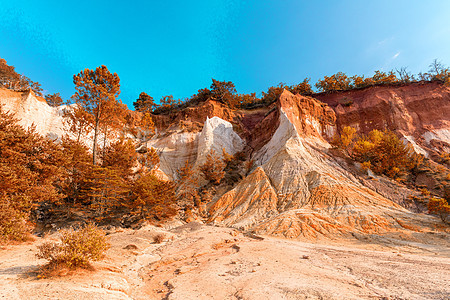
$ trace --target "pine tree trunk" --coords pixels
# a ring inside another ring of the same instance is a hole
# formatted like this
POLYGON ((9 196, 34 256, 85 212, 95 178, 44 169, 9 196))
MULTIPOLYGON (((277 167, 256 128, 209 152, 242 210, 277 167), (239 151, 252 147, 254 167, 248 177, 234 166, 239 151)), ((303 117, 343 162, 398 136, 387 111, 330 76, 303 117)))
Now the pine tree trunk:
POLYGON ((107 134, 107 126, 105 125, 104 135, 103 140, 103 147, 102 154, 104 158, 106 148, 107 134))
POLYGON ((94 133, 93 148, 93 165, 96 165, 97 163, 97 140, 98 136, 99 122, 98 117, 95 123, 94 133))
POLYGON ((81 134, 81 128, 78 132, 77 140, 77 144, 81 143, 80 142, 81 134))

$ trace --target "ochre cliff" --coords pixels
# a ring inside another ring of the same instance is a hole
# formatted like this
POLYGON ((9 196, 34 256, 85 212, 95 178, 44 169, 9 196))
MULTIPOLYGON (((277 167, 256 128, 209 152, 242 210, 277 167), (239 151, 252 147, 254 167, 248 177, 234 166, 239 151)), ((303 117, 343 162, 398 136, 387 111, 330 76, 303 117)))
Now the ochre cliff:
MULTIPOLYGON (((330 154, 328 141, 344 126, 355 126, 362 134, 374 129, 391 129, 426 150, 439 151, 448 146, 450 133, 450 89, 437 83, 416 83, 403 86, 380 86, 345 92, 317 95, 318 100, 284 91, 276 102, 266 107, 250 110, 232 109, 219 102, 211 100, 180 110, 153 116, 158 131, 146 144, 147 148, 154 147, 159 155, 161 176, 176 180, 176 171, 187 161, 197 167, 203 163, 205 156, 212 149, 220 154, 223 148, 230 154, 243 152, 247 161, 253 161, 254 165, 244 178, 232 184, 221 184, 211 202, 207 204, 208 217, 205 221, 215 224, 234 227, 257 232, 294 238, 311 238, 344 236, 408 230, 415 231, 435 226, 437 219, 429 216, 414 214, 374 191, 376 184, 367 184, 368 180, 364 179, 353 173, 330 154)), ((61 134, 63 130, 61 108, 52 108, 29 92, 23 93, 0 90, 0 101, 6 110, 13 111, 25 127, 35 122, 41 135, 61 134)))
POLYGON ((373 129, 381 130, 386 129, 396 132, 411 142, 416 143, 425 148, 434 148, 439 151, 443 150, 450 151, 450 88, 438 82, 418 82, 404 85, 382 86, 377 86, 347 91, 316 94, 314 97, 329 105, 336 112, 336 124, 339 131, 347 125, 358 129, 360 133, 366 134, 373 129))
POLYGON ((407 210, 364 186, 351 174, 326 155, 329 145, 322 136, 334 131, 334 114, 332 110, 315 99, 294 95, 286 91, 281 96, 277 105, 279 112, 279 125, 269 141, 251 156, 257 166, 251 174, 209 207, 210 222, 257 232, 294 238, 312 238, 345 236, 351 234, 368 234, 392 231, 400 231, 413 228, 412 224, 421 224, 421 226, 432 226, 432 221, 409 214, 407 210))
POLYGON ((44 98, 36 96, 31 90, 21 91, 14 91, 2 88, 0 88, 0 104, 3 110, 14 114, 19 121, 19 124, 27 128, 33 124, 36 128, 37 132, 52 139, 58 139, 64 132, 62 115, 64 107, 60 107, 56 108, 48 106, 44 98))

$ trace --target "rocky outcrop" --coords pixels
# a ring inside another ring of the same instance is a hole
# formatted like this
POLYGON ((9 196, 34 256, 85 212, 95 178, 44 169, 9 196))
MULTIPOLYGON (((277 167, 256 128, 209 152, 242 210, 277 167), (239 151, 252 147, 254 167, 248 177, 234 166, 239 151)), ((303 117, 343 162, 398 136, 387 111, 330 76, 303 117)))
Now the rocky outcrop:
POLYGON ((303 238, 334 237, 342 235, 378 233, 405 229, 398 222, 411 223, 415 222, 406 210, 389 200, 361 185, 357 179, 325 155, 329 145, 321 135, 333 131, 334 113, 313 99, 293 95, 286 91, 281 96, 278 105, 280 109, 279 125, 269 142, 252 156, 258 166, 252 173, 210 207, 211 221, 215 223, 261 233, 283 236, 291 238, 303 238))
POLYGON ((231 123, 214 116, 211 119, 207 116, 201 132, 193 132, 177 127, 166 131, 156 135, 147 143, 147 148, 152 147, 156 149, 160 159, 160 169, 170 178, 175 179, 177 170, 187 162, 196 167, 202 165, 205 161, 206 155, 211 151, 215 151, 220 157, 223 150, 232 155, 242 150, 245 146, 245 142, 235 132, 231 123))
MULTIPOLYGON (((213 149, 220 155, 223 149, 231 155, 242 151, 255 165, 246 178, 218 186, 216 197, 208 204, 209 222, 284 237, 309 239, 406 230, 418 231, 422 227, 432 227, 436 221, 430 217, 413 214, 376 192, 383 183, 371 184, 355 176, 329 155, 329 141, 343 126, 353 126, 366 133, 373 129, 387 128, 394 130, 413 143, 418 151, 447 147, 449 136, 449 89, 436 83, 426 83, 407 86, 379 87, 333 94, 321 94, 317 96, 329 105, 310 97, 305 97, 284 91, 277 102, 267 107, 251 110, 233 110, 216 101, 210 100, 182 110, 154 116, 157 132, 142 148, 155 148, 160 157, 159 176, 165 179, 176 179, 177 170, 187 161, 196 167, 203 163, 206 155, 213 149), (423 103, 430 103, 434 106, 430 108, 423 103)), ((46 135, 62 135, 62 108, 53 108, 30 92, 21 93, 0 89, 0 100, 6 110, 13 111, 25 127, 35 122, 39 133, 46 135)))
POLYGON ((164 131, 173 126, 185 128, 191 131, 200 131, 207 118, 216 116, 226 121, 232 122, 236 117, 235 112, 218 101, 209 100, 192 107, 188 107, 184 109, 155 115, 152 115, 153 120, 158 130, 164 131))
POLYGON ((439 151, 443 150, 450 151, 450 88, 438 82, 419 82, 405 85, 393 86, 375 86, 357 90, 318 94, 314 96, 334 109, 336 116, 336 123, 339 130, 346 126, 357 128, 360 133, 366 134, 374 129, 388 129, 395 132, 404 137, 415 146, 417 152, 422 152, 417 147, 431 148, 439 151))
POLYGON ((0 88, 0 104, 3 110, 14 114, 15 118, 19 119, 19 124, 27 128, 34 124, 37 133, 55 140, 59 138, 64 134, 63 121, 63 111, 65 106, 55 107, 50 107, 42 97, 38 97, 30 90, 23 91, 21 92, 0 88))
POLYGON ((278 104, 293 125, 300 136, 307 138, 314 137, 312 138, 320 140, 324 137, 332 138, 335 133, 335 129, 336 117, 334 111, 327 105, 310 97, 307 97, 299 95, 295 95, 285 90, 280 97, 278 104))
POLYGON ((207 154, 213 151, 220 155, 222 155, 223 150, 229 154, 234 155, 235 153, 243 150, 245 143, 234 130, 232 124, 214 115, 211 119, 207 117, 202 130, 198 137, 199 141, 198 147, 196 164, 200 165, 205 161, 207 154))
POLYGON ((152 147, 156 149, 160 159, 160 170, 166 174, 170 178, 175 178, 177 170, 184 165, 186 161, 192 164, 196 161, 198 149, 198 140, 199 132, 192 132, 181 129, 176 129, 174 130, 168 131, 155 135, 152 139, 147 142, 147 148, 152 147))

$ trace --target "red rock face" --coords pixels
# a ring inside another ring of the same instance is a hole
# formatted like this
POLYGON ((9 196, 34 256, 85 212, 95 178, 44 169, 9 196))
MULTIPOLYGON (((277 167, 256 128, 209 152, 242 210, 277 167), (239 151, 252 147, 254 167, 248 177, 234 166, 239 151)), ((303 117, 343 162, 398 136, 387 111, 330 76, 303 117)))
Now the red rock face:
POLYGON ((278 106, 274 104, 268 107, 252 110, 233 110, 219 102, 213 100, 209 100, 194 107, 189 107, 180 111, 167 114, 155 115, 152 116, 156 127, 160 130, 165 130, 173 126, 179 126, 184 127, 193 132, 200 132, 207 117, 211 118, 215 116, 220 118, 233 124, 237 133, 245 140, 250 152, 258 150, 266 143, 268 142, 277 128, 279 123, 279 111, 278 106))
POLYGON ((194 107, 189 107, 179 111, 168 113, 169 114, 152 115, 152 117, 156 127, 160 130, 164 130, 174 125, 185 124, 184 126, 193 131, 200 131, 207 117, 212 118, 210 117, 216 116, 222 119, 233 123, 236 118, 235 113, 231 109, 219 102, 213 100, 209 100, 194 107))
POLYGON ((310 136, 321 139, 323 135, 330 136, 329 128, 334 128, 336 119, 334 111, 327 105, 309 97, 305 97, 298 95, 294 95, 287 91, 285 91, 277 102, 267 107, 250 110, 233 110, 219 102, 213 100, 209 100, 195 107, 190 107, 180 111, 168 114, 154 115, 153 119, 157 128, 161 130, 167 129, 174 125, 180 125, 193 132, 200 131, 207 117, 211 117, 216 116, 233 124, 237 133, 245 140, 250 153, 257 151, 269 141, 278 127, 280 119, 280 108, 284 111, 295 126, 300 135, 306 136, 310 136))
POLYGON ((306 97, 299 95, 295 95, 285 90, 280 97, 278 104, 279 108, 283 109, 289 119, 294 125, 300 136, 309 137, 321 138, 328 135, 327 128, 335 126, 336 118, 334 111, 329 106, 310 97, 306 97))
POLYGON ((336 111, 338 131, 347 125, 357 128, 360 133, 366 134, 374 129, 388 129, 404 135, 414 136, 420 142, 422 133, 450 128, 450 88, 438 82, 423 82, 397 86, 376 86, 363 89, 340 92, 316 94, 314 97, 326 103, 336 111))
POLYGON ((280 112, 277 106, 274 104, 267 108, 250 111, 244 111, 240 113, 241 120, 244 131, 243 137, 250 149, 251 154, 252 153, 257 151, 267 143, 272 137, 279 125, 279 116, 280 112))

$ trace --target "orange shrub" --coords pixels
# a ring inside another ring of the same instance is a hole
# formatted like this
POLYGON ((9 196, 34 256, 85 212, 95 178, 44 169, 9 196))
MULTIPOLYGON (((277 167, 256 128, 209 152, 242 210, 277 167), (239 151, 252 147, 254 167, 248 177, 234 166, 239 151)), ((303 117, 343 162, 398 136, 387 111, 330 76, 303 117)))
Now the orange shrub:
POLYGON ((106 251, 109 247, 105 233, 94 225, 92 224, 88 224, 79 230, 70 229, 62 230, 60 232, 60 243, 48 242, 37 247, 39 252, 35 255, 39 258, 49 260, 49 265, 64 266, 71 268, 75 268, 80 267, 84 268, 89 267, 90 262, 103 259, 106 251))
POLYGON ((168 219, 176 214, 176 210, 175 205, 176 205, 175 184, 169 181, 163 181, 159 179, 150 172, 145 174, 144 174, 135 181, 131 188, 132 195, 131 196, 131 200, 126 202, 129 207, 142 218, 148 219, 153 218, 159 220, 168 219))
POLYGON ((414 152, 412 148, 406 145, 392 132, 387 130, 382 132, 377 130, 372 130, 367 137, 363 136, 358 138, 351 151, 352 157, 356 160, 363 163, 370 162, 370 166, 373 171, 379 174, 384 174, 392 178, 396 178, 405 174, 421 163, 422 158, 414 152))
POLYGON ((444 222, 448 224, 447 219, 450 214, 450 206, 445 199, 433 197, 429 200, 428 205, 428 209, 429 213, 433 214, 437 214, 442 220, 444 222))

